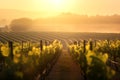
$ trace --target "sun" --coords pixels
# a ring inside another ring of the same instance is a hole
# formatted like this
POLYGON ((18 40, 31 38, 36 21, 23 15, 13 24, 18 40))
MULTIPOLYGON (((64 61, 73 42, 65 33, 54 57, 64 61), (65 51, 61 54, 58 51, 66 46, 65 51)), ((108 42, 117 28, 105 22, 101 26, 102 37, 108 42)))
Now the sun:
POLYGON ((49 4, 51 5, 53 9, 58 10, 63 8, 64 7, 65 7, 64 3, 66 2, 63 0, 49 0, 49 4))
POLYGON ((47 15, 55 15, 65 12, 69 12, 71 9, 72 11, 72 9, 74 5, 73 6, 74 0, 33 0, 34 4, 34 5, 33 9, 39 11, 47 13, 47 15))
POLYGON ((58 6, 62 4, 62 0, 51 0, 51 4, 55 5, 59 5, 58 6))
POLYGON ((33 8, 37 9, 41 9, 45 11, 52 11, 50 10, 54 11, 58 11, 63 9, 67 7, 66 6, 65 3, 66 5, 66 0, 34 0, 33 3, 34 1, 34 5, 35 7, 33 8))

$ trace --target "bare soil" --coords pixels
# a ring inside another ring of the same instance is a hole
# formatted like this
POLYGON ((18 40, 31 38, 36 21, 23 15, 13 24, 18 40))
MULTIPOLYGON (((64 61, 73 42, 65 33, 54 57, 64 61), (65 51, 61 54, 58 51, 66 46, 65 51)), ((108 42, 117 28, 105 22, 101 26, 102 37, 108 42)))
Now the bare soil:
POLYGON ((47 77, 46 80, 83 80, 83 79, 81 75, 80 67, 75 63, 70 55, 67 50, 63 50, 63 51, 60 56, 57 62, 54 66, 50 73, 47 77))

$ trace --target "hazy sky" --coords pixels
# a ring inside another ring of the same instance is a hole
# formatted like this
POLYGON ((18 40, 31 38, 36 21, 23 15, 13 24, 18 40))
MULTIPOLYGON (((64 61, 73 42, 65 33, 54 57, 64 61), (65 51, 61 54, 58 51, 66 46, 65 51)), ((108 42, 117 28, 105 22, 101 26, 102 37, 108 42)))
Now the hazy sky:
MULTIPOLYGON (((62 13, 71 13, 83 15, 90 15, 88 16, 95 15, 107 15, 120 14, 120 0, 0 0, 0 19, 3 19, 2 21, 5 22, 4 20, 5 19, 8 20, 7 23, 8 25, 8 21, 10 24, 11 19, 23 17, 37 18, 42 17, 49 17, 59 15, 62 13), (14 10, 11 10, 12 9, 14 10)), ((120 34, 120 26, 115 24, 111 25, 89 25, 89 27, 86 25, 76 25, 77 27, 70 25, 69 26, 69 30, 68 29, 67 27, 63 28, 59 27, 59 25, 54 27, 48 27, 52 30, 57 31, 77 31, 79 32, 80 31, 85 32, 89 31, 102 32, 119 32, 120 34), (80 27, 83 26, 85 27, 80 27)), ((38 28, 43 29, 42 27, 38 27, 38 28)))
POLYGON ((102 14, 104 15, 109 14, 107 15, 114 14, 120 14, 120 0, 0 0, 0 9, 15 9, 19 10, 32 11, 48 12, 53 15, 56 13, 69 12, 80 14, 86 14, 91 15, 102 14))

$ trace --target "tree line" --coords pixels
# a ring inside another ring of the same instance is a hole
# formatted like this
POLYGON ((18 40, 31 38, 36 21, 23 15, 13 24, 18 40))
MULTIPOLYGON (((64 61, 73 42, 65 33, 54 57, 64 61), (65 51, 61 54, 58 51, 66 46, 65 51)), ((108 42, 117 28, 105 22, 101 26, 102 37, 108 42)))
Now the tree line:
POLYGON ((11 21, 10 25, 9 25, 12 31, 29 31, 30 28, 35 26, 37 25, 41 26, 39 25, 46 24, 120 24, 120 15, 104 16, 97 15, 95 16, 90 16, 90 17, 86 15, 81 15, 67 14, 63 14, 56 17, 48 18, 41 19, 43 18, 41 18, 33 20, 29 18, 23 18, 15 19, 11 21))

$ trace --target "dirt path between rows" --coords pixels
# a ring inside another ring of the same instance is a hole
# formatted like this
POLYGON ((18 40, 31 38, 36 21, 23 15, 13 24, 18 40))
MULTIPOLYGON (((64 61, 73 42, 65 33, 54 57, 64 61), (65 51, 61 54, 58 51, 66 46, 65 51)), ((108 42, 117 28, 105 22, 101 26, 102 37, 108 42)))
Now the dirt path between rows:
POLYGON ((53 68, 47 77, 46 80, 83 80, 83 79, 80 72, 80 67, 75 63, 70 55, 67 50, 63 50, 57 62, 54 66, 53 68))

